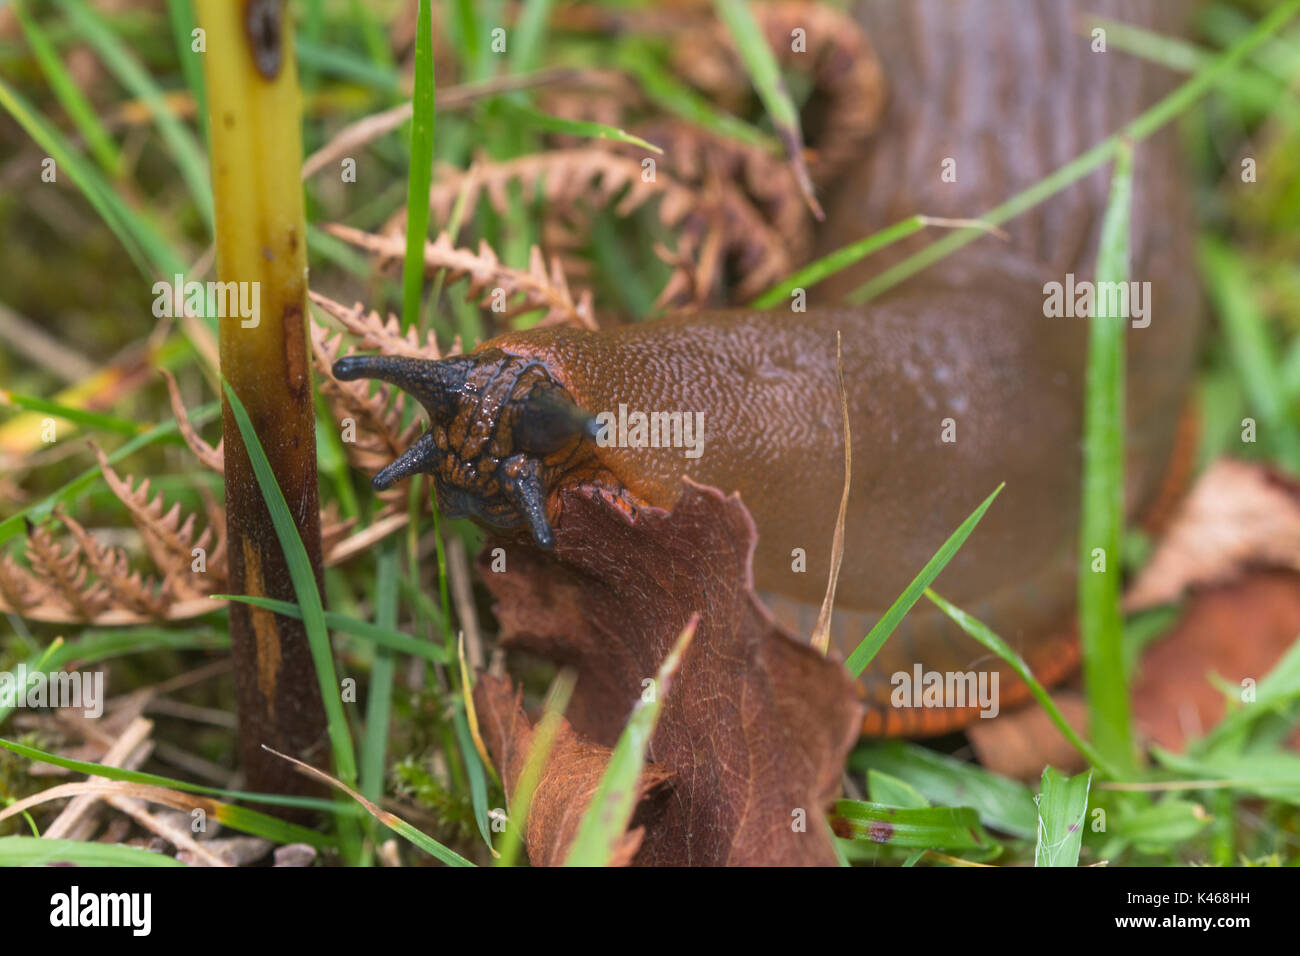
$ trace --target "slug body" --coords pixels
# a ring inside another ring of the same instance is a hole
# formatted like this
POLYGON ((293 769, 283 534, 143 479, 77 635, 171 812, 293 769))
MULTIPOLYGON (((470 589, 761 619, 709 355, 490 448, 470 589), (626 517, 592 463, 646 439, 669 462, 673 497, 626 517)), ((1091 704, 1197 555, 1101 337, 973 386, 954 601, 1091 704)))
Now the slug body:
MULTIPOLYGON (((759 528, 754 581, 780 620, 807 636, 825 591, 834 525, 844 481, 843 423, 837 375, 836 334, 840 334, 852 443, 852 477, 832 639, 847 655, 943 542, 997 485, 1006 489, 934 587, 1018 648, 1041 679, 1053 680, 1074 666, 1070 619, 1076 582, 1087 318, 1045 316, 1046 283, 1091 280, 1110 175, 1103 169, 1011 222, 1008 240, 984 237, 864 306, 692 314, 598 331, 549 329, 503 334, 465 356, 439 363, 357 358, 340 361, 339 378, 380 377, 413 391, 430 410, 431 430, 376 483, 430 470, 443 507, 499 527, 525 527, 547 548, 560 490, 567 482, 594 482, 628 507, 674 505, 685 477, 739 495, 759 528), (675 447, 635 447, 599 425, 636 413, 675 413, 703 429, 675 447)), ((824 252, 913 214, 970 218, 1026 188, 1122 126, 1172 88, 1170 77, 1120 52, 1094 53, 1087 35, 1074 31, 1072 3, 892 0, 864 4, 857 15, 880 50, 892 96, 883 124, 828 205, 824 252), (942 178, 947 158, 955 159, 955 182, 942 178)), ((1127 509, 1135 519, 1153 508, 1178 453, 1176 438, 1195 355, 1200 306, 1190 276, 1190 219, 1172 135, 1167 130, 1136 146, 1131 276, 1149 284, 1147 325, 1136 319, 1127 337, 1127 509)), ((935 733, 959 726, 977 710, 891 708, 892 674, 998 669, 983 649, 924 601, 912 610, 863 676, 871 733, 935 733)), ((1111 2, 1086 9, 1166 32, 1177 32, 1182 4, 1111 2)), ((813 291, 828 303, 917 247, 897 246, 813 291)), ((1011 672, 1000 672, 1004 707, 1023 694, 1011 672)))

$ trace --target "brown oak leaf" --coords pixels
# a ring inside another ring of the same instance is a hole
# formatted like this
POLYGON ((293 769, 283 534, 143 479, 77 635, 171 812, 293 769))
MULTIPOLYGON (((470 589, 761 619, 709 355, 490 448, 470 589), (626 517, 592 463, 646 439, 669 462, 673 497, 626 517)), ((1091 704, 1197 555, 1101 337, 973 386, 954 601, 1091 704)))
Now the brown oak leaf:
POLYGON ((535 652, 575 669, 579 677, 567 715, 576 731, 609 748, 615 742, 634 705, 693 612, 701 621, 663 709, 648 757, 673 775, 660 795, 639 810, 633 822, 646 827, 637 865, 830 865, 837 861, 821 816, 838 792, 846 755, 857 739, 862 710, 846 670, 778 627, 754 595, 750 562, 757 532, 740 499, 688 481, 674 511, 643 507, 630 514, 590 486, 563 491, 554 551, 544 554, 522 539, 489 541, 480 560, 507 646, 535 652), (506 547, 506 570, 492 574, 493 549, 506 547))
MULTIPOLYGON (((530 863, 535 866, 562 865, 586 810, 598 788, 612 752, 610 748, 595 743, 577 733, 562 719, 529 807, 525 837, 530 863)), ((474 701, 484 741, 500 771, 508 793, 513 793, 531 750, 535 730, 521 704, 522 692, 515 691, 508 679, 483 674, 474 690, 474 701)), ((642 826, 628 830, 611 861, 614 866, 631 863, 645 835, 642 826)), ((672 774, 655 764, 645 765, 638 782, 638 801, 665 782, 672 774)))

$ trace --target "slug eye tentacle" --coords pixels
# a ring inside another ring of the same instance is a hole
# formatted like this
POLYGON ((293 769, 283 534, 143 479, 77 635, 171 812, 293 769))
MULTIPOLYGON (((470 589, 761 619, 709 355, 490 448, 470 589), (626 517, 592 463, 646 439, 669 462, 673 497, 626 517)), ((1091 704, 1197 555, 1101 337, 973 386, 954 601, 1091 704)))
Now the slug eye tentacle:
POLYGON ((582 409, 557 388, 536 388, 525 399, 520 410, 515 435, 515 444, 520 450, 538 455, 545 456, 558 451, 574 438, 584 436, 594 438, 598 430, 598 424, 594 416, 582 409))

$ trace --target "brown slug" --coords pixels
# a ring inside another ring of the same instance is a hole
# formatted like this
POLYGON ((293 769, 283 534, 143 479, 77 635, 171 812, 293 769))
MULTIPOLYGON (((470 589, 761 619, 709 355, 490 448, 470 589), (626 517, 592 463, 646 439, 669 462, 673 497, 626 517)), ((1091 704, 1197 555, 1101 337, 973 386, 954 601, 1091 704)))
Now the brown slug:
MULTIPOLYGON (((353 356, 337 362, 336 378, 380 378, 411 392, 429 412, 430 428, 410 449, 373 479, 379 489, 419 471, 433 474, 440 508, 503 529, 524 527, 542 549, 552 547, 560 488, 575 481, 596 484, 630 512, 643 503, 671 508, 684 476, 740 496, 759 529, 754 579, 780 621, 809 635, 826 585, 831 537, 843 482, 842 422, 836 371, 836 332, 840 333, 853 447, 853 471, 832 641, 846 655, 965 516, 1001 482, 1007 488, 934 587, 1004 637, 1045 682, 1060 678, 1076 663, 1071 620, 1076 583, 1086 319, 1048 316, 1048 284, 1090 280, 1110 176, 1102 169, 1011 222, 1007 241, 987 236, 860 308, 818 304, 806 312, 709 311, 595 331, 555 328, 500 334, 466 355, 439 361, 353 356), (682 447, 623 447, 603 441, 622 406, 623 412, 682 413, 681 424, 703 422, 695 458, 682 447)), ((1185 5, 1173 0, 1038 3, 1033 0, 880 0, 858 4, 857 16, 880 51, 891 94, 884 121, 830 198, 820 243, 826 252, 913 214, 970 218, 1032 184, 1134 118, 1174 85, 1161 70, 1118 51, 1100 52, 1074 19, 1084 10, 1171 34, 1179 32, 1185 5)), ((1152 512, 1185 450, 1178 440, 1201 318, 1191 266, 1189 202, 1171 129, 1136 145, 1131 276, 1150 285, 1127 338, 1127 509, 1134 520, 1152 512)), ((1024 696, 1023 684, 925 601, 911 611, 863 676, 868 733, 938 733, 977 716, 977 707, 920 710, 891 706, 892 674, 925 671, 998 671, 1003 707, 1024 696)), ((917 247, 902 244, 813 290, 827 303, 917 247)))

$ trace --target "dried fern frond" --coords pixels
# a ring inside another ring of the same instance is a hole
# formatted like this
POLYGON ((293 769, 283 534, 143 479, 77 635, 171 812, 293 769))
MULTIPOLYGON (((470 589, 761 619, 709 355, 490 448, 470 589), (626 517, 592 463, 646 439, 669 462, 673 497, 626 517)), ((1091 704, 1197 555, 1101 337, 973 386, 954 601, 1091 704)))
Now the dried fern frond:
POLYGON ((214 528, 208 527, 195 537, 196 518, 194 514, 183 516, 179 502, 168 509, 161 493, 151 497, 148 478, 133 487, 130 479, 123 479, 114 471, 102 449, 91 445, 101 465, 104 478, 110 489, 124 505, 141 534, 153 565, 162 577, 164 594, 177 601, 192 600, 213 592, 208 573, 197 574, 191 569, 197 550, 204 555, 204 563, 214 539, 214 528))
MULTIPOLYGON (((885 105, 886 85, 882 66, 865 31, 845 12, 826 5, 797 2, 777 2, 751 5, 754 15, 779 63, 785 68, 809 72, 821 110, 816 139, 809 142, 809 170, 815 182, 825 183, 842 172, 861 152, 866 141, 878 125, 885 105), (797 34, 803 39, 800 47, 793 41, 797 34)), ((725 106, 736 110, 752 98, 752 88, 729 31, 712 16, 697 29, 676 29, 670 50, 674 72, 725 106)))
POLYGON ((77 522, 65 513, 59 512, 58 517, 75 539, 87 566, 94 572, 100 585, 111 598, 115 606, 134 612, 151 619, 161 619, 167 617, 168 603, 163 594, 161 585, 154 577, 146 580, 141 572, 132 570, 125 552, 119 548, 105 548, 77 522))
MULTIPOLYGON (((657 197, 659 220, 677 235, 682 254, 719 242, 720 260, 732 264, 739 277, 735 294, 746 299, 789 273, 793 253, 810 240, 806 224, 799 229, 785 221, 776 229, 719 162, 706 162, 696 151, 684 149, 660 162, 651 178, 641 156, 624 154, 609 146, 595 145, 518 157, 500 162, 479 162, 471 173, 444 174, 430 193, 432 214, 443 223, 463 189, 466 217, 484 197, 500 215, 506 211, 510 184, 519 182, 525 195, 538 195, 546 204, 547 226, 567 216, 567 229, 585 231, 590 210, 609 206, 616 215, 626 217, 657 197), (676 155, 688 158, 681 173, 700 181, 691 186, 677 177, 676 155)), ((399 213, 384 227, 390 257, 404 251, 404 213, 399 213)), ((715 300, 723 277, 718 272, 702 283, 677 274, 670 279, 671 288, 708 289, 715 300)), ((727 152, 719 147, 719 155, 746 156, 758 167, 757 152, 727 152)), ((675 305, 691 304, 672 295, 660 299, 675 305)), ((688 271, 701 274, 700 263, 694 263, 688 271)), ((674 129, 679 140, 684 138, 680 125, 674 129)))
MULTIPOLYGON (((0 611, 11 612, 33 621, 119 626, 182 620, 209 613, 222 605, 207 596, 226 590, 227 580, 223 510, 207 495, 205 503, 209 526, 194 545, 200 548, 212 529, 217 529, 218 543, 207 556, 204 573, 196 573, 189 562, 163 580, 131 568, 124 550, 105 547, 75 520, 61 513, 57 516, 72 536, 66 546, 57 541, 49 526, 31 527, 27 540, 26 556, 31 568, 20 565, 10 553, 0 554, 0 611)), ((330 567, 367 550, 372 544, 404 527, 408 520, 405 503, 383 509, 368 528, 355 532, 356 518, 340 519, 336 502, 331 502, 321 513, 322 540, 326 563, 330 567)), ((148 497, 145 483, 131 493, 137 499, 148 497)), ((181 526, 182 532, 194 522, 191 515, 181 526)))
POLYGON ((0 555, 0 603, 5 610, 26 616, 26 611, 30 608, 39 606, 46 601, 50 590, 49 585, 35 576, 27 569, 17 563, 9 553, 0 555))
MULTIPOLYGON (((356 348, 363 350, 378 350, 385 354, 437 360, 443 357, 432 330, 428 331, 422 341, 414 326, 403 331, 396 316, 390 315, 384 320, 373 310, 367 311, 360 302, 349 308, 326 296, 309 290, 309 299, 337 321, 357 339, 356 348)), ((452 348, 447 354, 457 354, 459 348, 452 348)))
MULTIPOLYGON (((313 322, 310 329, 313 362, 319 375, 319 388, 326 399, 333 418, 343 437, 343 448, 350 464, 371 474, 388 464, 415 441, 422 429, 418 418, 402 427, 408 397, 399 389, 384 383, 373 384, 367 380, 341 381, 333 377, 332 367, 342 353, 344 341, 341 333, 330 337, 330 331, 313 322)), ((405 487, 388 489, 378 495, 384 503, 401 507, 408 497, 405 487)))
POLYGON ((34 526, 28 530, 26 556, 33 574, 48 585, 47 601, 62 605, 73 617, 91 620, 107 601, 106 589, 98 582, 93 581, 75 546, 65 552, 53 538, 46 526, 34 526))
POLYGON ((167 383, 171 405, 180 433, 187 445, 201 463, 218 474, 224 476, 224 440, 220 440, 215 448, 201 438, 193 426, 180 396, 179 388, 173 375, 165 369, 159 369, 167 383))
MULTIPOLYGON (((445 231, 436 240, 425 244, 425 264, 428 271, 446 270, 452 283, 464 277, 469 282, 466 299, 478 298, 481 307, 488 308, 506 318, 540 309, 546 312, 539 326, 566 325, 595 329, 590 291, 583 291, 575 302, 558 261, 553 260, 549 271, 539 249, 533 247, 528 270, 522 270, 503 265, 487 242, 482 242, 478 252, 456 248, 445 231)), ((323 230, 334 236, 379 256, 400 258, 405 252, 405 237, 369 233, 339 224, 329 224, 323 230)))
POLYGON ((359 520, 355 517, 344 519, 340 517, 337 501, 331 501, 321 510, 320 521, 322 544, 322 553, 327 566, 335 564, 330 557, 348 537, 359 520))
POLYGON ((207 573, 213 576, 213 580, 224 583, 228 578, 227 553, 227 533, 225 508, 214 497, 208 489, 200 485, 198 492, 203 502, 208 528, 213 531, 216 541, 207 558, 207 573))
MULTIPOLYGON (((751 206, 777 240, 783 241, 791 259, 798 260, 811 249, 813 236, 812 219, 794 173, 783 154, 771 152, 761 146, 720 137, 711 132, 677 120, 661 120, 637 126, 636 134, 662 145, 666 154, 659 164, 660 170, 698 193, 711 189, 715 183, 723 183, 733 190, 732 200, 751 206)), ((602 142, 594 146, 638 159, 626 143, 602 142)))
MULTIPOLYGON (((198 515, 183 514, 179 502, 168 508, 161 494, 151 494, 149 480, 123 479, 110 465, 102 450, 92 444, 106 483, 124 505, 138 531, 155 574, 133 569, 125 550, 102 545, 88 530, 66 513, 55 514, 70 536, 60 542, 50 525, 29 527, 25 566, 10 553, 0 553, 0 608, 32 620, 110 626, 179 620, 210 612, 220 606, 207 596, 226 590, 228 579, 225 510, 205 487, 199 486, 207 526, 198 534, 198 515)), ((358 442, 346 443, 353 465, 375 471, 413 441, 421 426, 416 421, 401 429, 405 395, 385 384, 373 397, 365 393, 366 383, 340 383, 329 372, 342 347, 343 338, 313 321, 311 325, 314 362, 334 416, 355 419, 358 442)), ((334 565, 361 552, 408 523, 407 493, 399 488, 366 529, 356 531, 357 518, 341 518, 336 501, 321 510, 322 545, 327 565, 334 565)), ((440 356, 431 336, 423 345, 359 306, 350 310, 321 295, 312 298, 353 334, 364 348, 386 347, 401 353, 436 358, 440 356)), ((223 450, 207 445, 192 427, 173 378, 167 377, 173 408, 188 447, 207 468, 223 471, 223 450)))
MULTIPOLYGON (((658 170, 699 196, 690 219, 663 216, 664 224, 680 232, 671 277, 656 301, 662 306, 695 307, 730 299, 749 299, 812 254, 812 228, 803 191, 788 159, 757 145, 739 142, 673 119, 635 125, 615 112, 619 98, 574 95, 562 89, 545 93, 546 109, 561 115, 627 127, 665 148, 658 170)), ((848 15, 831 7, 779 1, 755 6, 753 12, 778 60, 787 68, 809 74, 818 118, 805 158, 814 183, 825 184, 844 172, 879 124, 885 101, 884 73, 866 34, 848 15)), ((557 14, 557 22, 646 34, 671 35, 671 70, 728 110, 745 113, 753 103, 752 84, 735 50, 732 36, 704 4, 695 9, 675 10, 670 18, 655 9, 624 11, 566 9, 557 14)), ((591 146, 641 160, 624 144, 599 143, 591 146)), ((435 214, 447 207, 448 195, 432 196, 435 214)), ((624 111, 641 105, 635 96, 622 96, 624 111)), ((554 233, 553 215, 543 235, 554 233)))
MULTIPOLYGON (((443 167, 430 194, 430 210, 435 222, 446 223, 456 202, 465 191, 463 218, 468 221, 484 196, 496 212, 504 216, 509 206, 510 185, 519 183, 523 195, 540 197, 550 208, 572 208, 582 201, 596 207, 613 206, 615 214, 625 217, 655 198, 661 198, 660 220, 670 227, 681 221, 696 206, 699 196, 670 175, 647 178, 641 159, 618 154, 604 148, 590 145, 521 156, 501 161, 479 160, 470 172, 443 167)), ((405 235, 405 211, 401 210, 384 226, 383 235, 405 235)))

